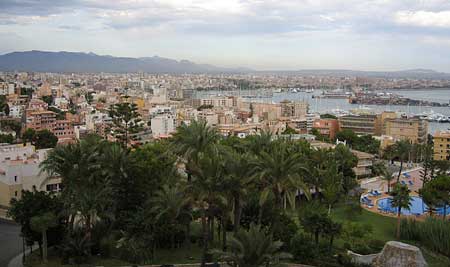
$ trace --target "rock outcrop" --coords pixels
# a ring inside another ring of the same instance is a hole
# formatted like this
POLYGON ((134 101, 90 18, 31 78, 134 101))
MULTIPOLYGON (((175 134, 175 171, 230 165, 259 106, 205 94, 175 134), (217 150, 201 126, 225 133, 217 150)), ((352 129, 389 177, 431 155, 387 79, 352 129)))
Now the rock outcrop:
POLYGON ((421 250, 417 247, 407 244, 395 241, 388 241, 385 245, 382 251, 378 257, 376 257, 372 265, 375 267, 424 267, 428 266, 422 254, 421 250))
POLYGON ((395 241, 388 241, 385 245, 381 253, 368 255, 360 255, 349 251, 347 255, 351 256, 353 262, 358 264, 369 265, 375 267, 427 267, 428 265, 425 260, 420 249, 417 247, 407 244, 395 241))

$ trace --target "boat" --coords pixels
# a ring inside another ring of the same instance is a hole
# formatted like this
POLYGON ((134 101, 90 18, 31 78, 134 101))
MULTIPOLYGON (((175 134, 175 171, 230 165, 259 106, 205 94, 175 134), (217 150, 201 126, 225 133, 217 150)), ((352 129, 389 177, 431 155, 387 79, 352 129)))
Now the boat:
POLYGON ((305 92, 308 93, 313 93, 314 91, 314 89, 310 88, 312 89, 306 89, 305 92))

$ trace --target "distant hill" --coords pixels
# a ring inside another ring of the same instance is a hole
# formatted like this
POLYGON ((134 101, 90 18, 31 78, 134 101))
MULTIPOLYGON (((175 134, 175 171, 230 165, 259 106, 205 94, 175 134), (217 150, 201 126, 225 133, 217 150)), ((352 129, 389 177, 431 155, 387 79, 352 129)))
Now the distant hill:
POLYGON ((117 73, 136 72, 159 73, 217 73, 226 72, 233 73, 248 72, 248 69, 240 69, 224 68, 203 64, 198 64, 185 60, 179 61, 155 56, 151 57, 138 58, 124 57, 103 56, 92 53, 68 52, 63 51, 59 52, 53 52, 37 51, 15 52, 5 54, 0 56, 0 70, 7 71, 24 71, 47 72, 78 72, 91 73, 100 72, 117 73))
POLYGON ((305 70, 281 71, 263 71, 260 73, 272 73, 292 75, 312 75, 333 76, 340 77, 351 76, 368 77, 391 78, 403 78, 426 79, 439 79, 450 80, 450 73, 438 72, 433 70, 425 69, 416 69, 397 71, 362 71, 339 69, 303 69, 305 70))
POLYGON ((148 73, 171 73, 175 74, 190 73, 259 73, 297 75, 322 75, 343 77, 348 76, 395 78, 438 79, 450 79, 450 74, 427 69, 413 69, 409 70, 385 72, 381 71, 361 71, 338 69, 311 69, 279 71, 256 71, 245 68, 224 68, 206 64, 199 64, 186 60, 179 61, 158 56, 137 58, 127 57, 115 57, 107 55, 103 56, 92 53, 70 52, 49 52, 32 50, 34 51, 16 52, 0 55, 0 71, 23 71, 46 72, 66 72, 94 73, 98 72, 117 73, 145 72, 148 73))

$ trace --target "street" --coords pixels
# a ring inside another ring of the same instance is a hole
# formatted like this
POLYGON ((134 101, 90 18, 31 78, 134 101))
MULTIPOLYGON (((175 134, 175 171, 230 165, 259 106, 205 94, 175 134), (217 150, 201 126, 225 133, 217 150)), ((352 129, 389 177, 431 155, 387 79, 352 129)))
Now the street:
POLYGON ((22 252, 22 240, 20 236, 20 226, 4 221, 0 218, 0 267, 6 267, 9 261, 17 255, 22 252))

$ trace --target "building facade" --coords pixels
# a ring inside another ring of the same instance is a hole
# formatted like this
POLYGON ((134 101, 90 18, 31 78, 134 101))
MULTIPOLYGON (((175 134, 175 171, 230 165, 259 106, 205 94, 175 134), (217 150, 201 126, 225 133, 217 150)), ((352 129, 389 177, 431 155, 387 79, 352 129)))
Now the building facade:
POLYGON ((434 145, 434 160, 450 160, 450 131, 440 131, 442 132, 437 132, 433 135, 434 145))

